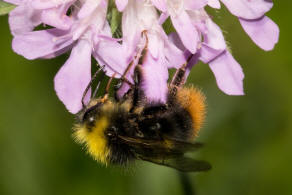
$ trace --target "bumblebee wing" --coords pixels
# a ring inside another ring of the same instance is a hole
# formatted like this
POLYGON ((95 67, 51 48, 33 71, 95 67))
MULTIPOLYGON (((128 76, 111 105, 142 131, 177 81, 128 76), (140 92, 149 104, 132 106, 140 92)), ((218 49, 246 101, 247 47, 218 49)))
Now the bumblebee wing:
POLYGON ((187 142, 178 140, 168 139, 166 141, 162 140, 152 139, 146 139, 134 137, 123 136, 119 135, 119 137, 121 141, 135 148, 143 148, 154 149, 158 152, 159 151, 162 153, 184 153, 188 151, 193 151, 198 149, 202 147, 203 145, 204 144, 198 142, 194 143, 187 142))
POLYGON ((203 145, 200 143, 191 143, 177 140, 173 140, 167 139, 171 143, 167 144, 162 140, 151 139, 135 138, 137 137, 118 136, 122 141, 128 145, 132 146, 137 158, 142 160, 151 162, 157 164, 162 165, 176 169, 183 172, 191 172, 206 171, 210 169, 211 165, 204 161, 195 160, 184 156, 184 153, 188 151, 200 148, 203 145))
POLYGON ((165 166, 170 167, 182 172, 196 172, 207 171, 211 169, 211 165, 207 162, 199 160, 197 160, 183 156, 179 156, 174 158, 151 158, 143 156, 139 156, 140 159, 146 161, 151 162, 156 164, 165 166))

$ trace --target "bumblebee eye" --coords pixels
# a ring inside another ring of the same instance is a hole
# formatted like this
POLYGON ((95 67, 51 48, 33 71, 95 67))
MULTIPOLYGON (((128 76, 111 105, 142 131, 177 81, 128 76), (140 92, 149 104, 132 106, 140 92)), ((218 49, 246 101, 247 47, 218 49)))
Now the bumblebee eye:
POLYGON ((108 132, 107 135, 109 137, 113 137, 115 135, 111 132, 108 132))
POLYGON ((156 131, 154 130, 159 130, 161 128, 161 124, 157 122, 158 123, 155 123, 152 127, 151 125, 150 129, 156 131))
POLYGON ((111 126, 109 129, 110 132, 117 133, 118 129, 116 126, 111 126))
POLYGON ((97 104, 87 109, 84 114, 82 120, 83 123, 86 123, 93 124, 97 116, 99 109, 100 105, 101 106, 100 102, 99 104, 97 104))
POLYGON ((137 130, 135 133, 136 136, 142 138, 144 137, 144 135, 141 131, 137 130))
POLYGON ((110 126, 106 132, 106 134, 108 137, 113 139, 116 138, 118 130, 119 129, 115 126, 110 126))

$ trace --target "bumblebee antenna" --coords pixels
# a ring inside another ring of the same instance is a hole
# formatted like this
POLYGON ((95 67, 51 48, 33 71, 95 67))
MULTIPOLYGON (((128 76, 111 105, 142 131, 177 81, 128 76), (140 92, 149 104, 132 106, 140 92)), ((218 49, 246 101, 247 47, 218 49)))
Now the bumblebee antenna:
POLYGON ((104 69, 105 66, 101 66, 95 73, 91 79, 84 92, 83 91, 82 101, 81 99, 82 107, 85 108, 86 106, 84 100, 85 97, 93 82, 96 78, 99 72, 104 69))
POLYGON ((92 96, 92 97, 96 97, 98 90, 100 86, 102 79, 103 81, 104 75, 103 73, 102 76, 102 77, 99 82, 98 82, 94 92, 92 96))
POLYGON ((114 73, 109 80, 106 86, 105 93, 103 97, 103 99, 106 98, 107 94, 108 96, 110 86, 112 82, 113 79, 117 73, 115 71, 114 73))

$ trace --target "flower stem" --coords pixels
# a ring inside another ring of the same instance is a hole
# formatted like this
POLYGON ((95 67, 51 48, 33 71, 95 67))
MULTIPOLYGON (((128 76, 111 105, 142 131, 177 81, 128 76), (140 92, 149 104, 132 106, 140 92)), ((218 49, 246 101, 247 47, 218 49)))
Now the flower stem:
POLYGON ((194 189, 194 186, 192 186, 192 183, 188 174, 186 173, 179 172, 180 180, 182 186, 183 192, 184 195, 195 195, 196 193, 194 189))

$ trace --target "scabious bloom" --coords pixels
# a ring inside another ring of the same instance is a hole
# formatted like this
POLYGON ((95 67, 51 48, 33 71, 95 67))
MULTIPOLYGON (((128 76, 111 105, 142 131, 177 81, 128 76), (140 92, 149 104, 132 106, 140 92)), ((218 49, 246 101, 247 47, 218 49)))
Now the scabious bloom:
MULTIPOLYGON (((195 63, 200 60, 209 65, 216 78, 218 86, 224 93, 231 95, 243 95, 243 81, 244 75, 240 66, 236 60, 232 56, 228 50, 221 30, 211 19, 204 9, 205 6, 208 5, 214 8, 220 8, 220 4, 219 0, 199 0, 195 1, 189 0, 164 0, 156 7, 162 11, 160 22, 163 22, 169 15, 170 17, 179 37, 172 38, 181 41, 182 43, 180 47, 190 55, 195 53, 188 65, 188 72, 195 63)), ((273 5, 272 1, 260 0, 256 0, 252 1, 248 0, 221 0, 233 15, 237 16, 243 28, 253 41, 261 48, 265 50, 272 50, 274 46, 278 41, 279 31, 278 26, 264 14, 271 9, 273 5)))
MULTIPOLYGON (((45 58, 52 58, 71 50, 71 54, 69 58, 56 75, 55 80, 55 89, 58 96, 70 112, 75 113, 82 109, 81 101, 82 95, 91 77, 91 55, 95 58, 100 65, 105 65, 106 75, 111 76, 115 73, 116 77, 120 77, 131 62, 138 63, 137 58, 147 43, 148 50, 141 65, 143 69, 143 78, 142 87, 149 101, 166 101, 168 69, 181 67, 188 59, 187 73, 199 60, 209 65, 214 74, 219 88, 228 95, 243 95, 243 81, 244 75, 239 64, 233 57, 227 47, 220 27, 213 22, 211 18, 205 10, 206 5, 219 10, 222 2, 233 15, 237 17, 244 30, 257 45, 264 50, 272 50, 278 40, 279 32, 278 26, 264 14, 272 8, 273 4, 271 0, 154 0, 115 0, 116 7, 122 14, 122 37, 113 38, 110 25, 107 19, 108 5, 112 0, 4 0, 18 6, 10 13, 9 22, 11 31, 14 36, 12 46, 15 52, 28 59, 45 58), (162 26, 168 17, 171 21, 175 31, 167 35, 162 26), (42 30, 35 30, 41 23, 48 28, 42 30)), ((126 83, 120 90, 120 94, 124 94, 129 87, 126 83)), ((133 67, 126 76, 128 80, 132 82, 133 67)), ((86 101, 91 97, 89 91, 86 101)))
MULTIPOLYGON (((111 60, 111 56, 107 55, 119 45, 115 40, 106 38, 112 36, 109 25, 106 20, 107 8, 107 1, 103 0, 97 1, 66 1, 62 0, 50 1, 52 0, 42 1, 37 0, 27 1, 20 1, 18 7, 10 13, 10 24, 14 37, 12 45, 14 51, 28 59, 45 58, 52 58, 70 50, 72 50, 69 58, 56 75, 55 80, 55 89, 59 98, 63 101, 69 111, 76 114, 81 108, 81 101, 82 95, 91 78, 91 55, 93 54, 97 57, 102 55, 102 58, 97 58, 105 62, 111 60), (52 26, 52 28, 43 30, 33 31, 34 27, 41 23, 52 26), (31 20, 37 21, 34 25, 31 20), (28 11, 20 12, 18 10, 26 10, 28 11), (103 50, 99 49, 101 44, 103 50), (70 11, 70 15, 65 15, 70 11), (25 15, 29 12, 29 16, 25 15)), ((87 95, 86 102, 90 97, 90 91, 87 95)), ((116 56, 112 55, 113 59, 116 56)), ((124 69, 124 67, 119 68, 124 69)))

